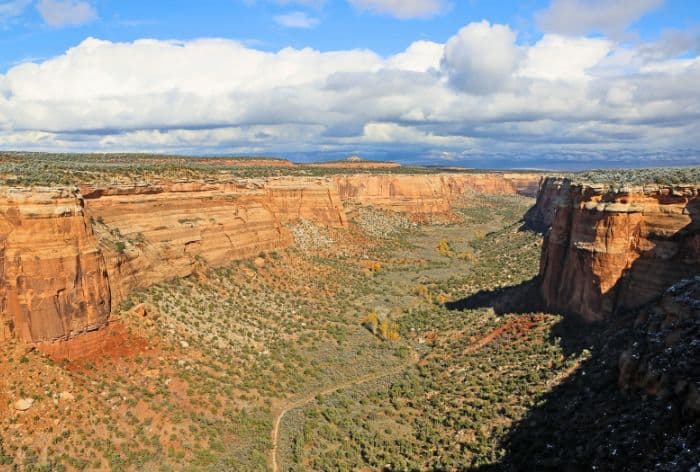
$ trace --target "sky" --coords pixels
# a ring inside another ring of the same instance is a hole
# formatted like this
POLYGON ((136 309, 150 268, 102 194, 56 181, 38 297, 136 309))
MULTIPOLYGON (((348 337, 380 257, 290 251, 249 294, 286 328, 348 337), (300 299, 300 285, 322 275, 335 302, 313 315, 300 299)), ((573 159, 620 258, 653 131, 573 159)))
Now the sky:
POLYGON ((75 152, 151 152, 204 155, 275 155, 301 161, 336 159, 353 155, 412 163, 490 167, 588 168, 592 167, 700 164, 700 0, 201 0, 196 2, 183 0, 0 0, 0 149, 75 152))

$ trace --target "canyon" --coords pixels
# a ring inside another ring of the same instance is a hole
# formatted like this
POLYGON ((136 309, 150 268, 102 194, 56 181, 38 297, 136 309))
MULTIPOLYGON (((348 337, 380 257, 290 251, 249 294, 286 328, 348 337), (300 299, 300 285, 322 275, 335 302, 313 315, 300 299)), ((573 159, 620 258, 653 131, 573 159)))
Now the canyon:
MULTIPOLYGON (((437 171, 423 169, 356 171, 267 165, 249 169, 219 160, 178 169, 129 166, 119 161, 117 172, 104 165, 77 186, 54 184, 48 172, 26 175, 33 183, 0 185, 0 347, 6 360, 0 366, 0 463, 26 464, 38 457, 38 462, 95 460, 94 468, 136 467, 149 454, 148 464, 235 464, 246 470, 281 469, 304 463, 315 470, 380 466, 460 469, 492 463, 498 453, 504 470, 543 469, 552 464, 598 464, 603 471, 629 461, 643 471, 646 458, 684 464, 665 437, 698 444, 689 427, 700 412, 697 356, 698 272, 698 184, 600 184, 586 174, 543 178, 538 173, 437 171), (428 461, 435 444, 444 444, 439 464, 428 461), (408 441, 396 443, 397 427, 408 441)), ((71 162, 60 183, 80 173, 82 164, 71 162)))
POLYGON ((656 299, 672 284, 686 277, 696 275, 700 270, 700 187, 696 185, 653 185, 613 188, 608 185, 575 183, 567 179, 547 178, 542 185, 535 205, 526 216, 526 221, 531 227, 546 232, 541 259, 540 275, 542 296, 548 309, 563 314, 576 316, 587 322, 608 319, 624 311, 639 307, 656 299))
POLYGON ((456 199, 472 192, 531 195, 540 178, 539 174, 467 174, 448 173, 420 175, 359 174, 325 177, 277 177, 221 181, 158 181, 139 184, 83 185, 76 187, 0 188, 0 340, 14 337, 24 342, 35 343, 53 353, 56 349, 51 343, 64 341, 106 326, 112 312, 130 292, 170 278, 187 276, 200 266, 219 266, 266 251, 282 250, 293 243, 288 223, 302 219, 327 227, 344 228, 348 223, 344 204, 370 205, 387 210, 404 212, 416 221, 452 218, 451 205, 456 199))

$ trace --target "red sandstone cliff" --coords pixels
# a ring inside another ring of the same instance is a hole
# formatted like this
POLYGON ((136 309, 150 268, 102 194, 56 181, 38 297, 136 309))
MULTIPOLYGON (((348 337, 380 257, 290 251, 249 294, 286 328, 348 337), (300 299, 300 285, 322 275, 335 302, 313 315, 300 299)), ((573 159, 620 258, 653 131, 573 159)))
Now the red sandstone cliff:
POLYGON ((114 302, 120 302, 132 289, 145 287, 168 278, 185 276, 191 273, 197 260, 212 266, 218 266, 265 251, 288 247, 292 242, 291 234, 285 223, 303 218, 331 227, 344 227, 347 223, 341 202, 331 182, 326 179, 275 178, 264 180, 249 180, 238 183, 210 184, 198 182, 174 183, 138 188, 110 188, 91 191, 85 188, 86 211, 93 220, 107 261, 114 302), (120 241, 124 243, 124 247, 117 247, 120 241))
POLYGON ((6 188, 0 191, 0 339, 12 333, 25 341, 62 338, 84 331, 97 328, 103 325, 110 313, 111 299, 106 263, 90 225, 86 219, 82 202, 75 191, 67 189, 26 189, 6 188))
POLYGON ((540 176, 536 174, 465 174, 397 175, 393 174, 367 175, 358 174, 337 176, 333 177, 342 199, 357 203, 405 213, 418 220, 424 220, 437 216, 449 216, 451 205, 456 198, 469 192, 501 194, 528 194, 539 181, 540 176))
POLYGON ((0 339, 13 335, 24 341, 33 342, 60 340, 104 326, 112 309, 133 289, 148 286, 168 278, 190 275, 198 260, 215 267, 265 251, 288 247, 292 242, 291 234, 285 224, 301 217, 332 227, 344 227, 346 220, 342 204, 333 184, 327 179, 274 178, 260 181, 251 180, 234 183, 175 182, 135 186, 71 189, 3 189, 0 197, 0 339))
POLYGON ((530 219, 543 226, 552 225, 545 238, 541 261, 542 294, 549 309, 566 314, 575 314, 588 321, 602 320, 620 311, 638 307, 656 298, 669 286, 680 279, 700 273, 700 186, 661 186, 633 187, 614 190, 602 185, 573 184, 565 180, 547 179, 537 200, 540 208, 529 212, 530 219))
POLYGON ((500 174, 434 175, 353 175, 331 178, 284 177, 223 182, 171 182, 58 189, 0 189, 0 340, 13 336, 27 342, 48 342, 65 339, 106 325, 111 311, 133 290, 148 286, 168 278, 189 275, 198 263, 218 266, 265 251, 284 248, 293 243, 288 223, 302 218, 327 226, 341 228, 348 224, 343 204, 345 200, 406 212, 417 219, 448 214, 454 198, 470 191, 515 194, 519 186, 500 174))

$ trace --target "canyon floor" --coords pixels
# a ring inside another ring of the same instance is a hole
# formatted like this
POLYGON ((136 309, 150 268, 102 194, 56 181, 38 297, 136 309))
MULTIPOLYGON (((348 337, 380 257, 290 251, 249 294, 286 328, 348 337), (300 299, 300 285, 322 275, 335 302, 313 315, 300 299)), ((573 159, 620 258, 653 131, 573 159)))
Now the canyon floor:
POLYGON ((687 444, 698 445, 695 426, 671 426, 673 416, 651 400, 618 393, 613 372, 615 348, 606 344, 611 328, 573 326, 558 316, 541 312, 534 287, 542 241, 541 235, 522 227, 522 216, 534 201, 523 196, 466 195, 454 209, 454 222, 415 224, 399 214, 348 204, 349 229, 324 228, 307 221, 291 223, 294 245, 214 269, 201 266, 188 277, 174 278, 131 294, 112 318, 99 355, 58 362, 13 340, 0 347, 0 470, 432 470, 619 469, 644 470, 659 461, 669 469, 687 444), (22 412, 12 402, 25 397, 34 402, 22 412), (677 430, 681 451, 665 436, 677 430))

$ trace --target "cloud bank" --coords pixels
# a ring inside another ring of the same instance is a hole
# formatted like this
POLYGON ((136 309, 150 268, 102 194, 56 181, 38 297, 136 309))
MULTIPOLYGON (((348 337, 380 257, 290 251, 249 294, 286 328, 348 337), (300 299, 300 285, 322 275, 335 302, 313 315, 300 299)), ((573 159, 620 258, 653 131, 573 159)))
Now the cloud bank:
POLYGON ((42 62, 17 65, 0 76, 0 147, 63 150, 140 150, 205 153, 301 154, 306 153, 385 155, 426 159, 467 159, 471 156, 566 155, 580 156, 648 155, 648 151, 677 154, 680 148, 695 160, 700 146, 700 58, 661 47, 648 51, 654 45, 624 46, 607 39, 579 37, 550 33, 532 44, 518 44, 516 33, 508 26, 482 21, 466 25, 444 44, 417 40, 400 53, 385 58, 370 50, 346 50, 332 52, 287 48, 274 52, 261 51, 232 40, 204 39, 184 42, 149 40, 119 43, 89 38, 58 56, 42 62))

